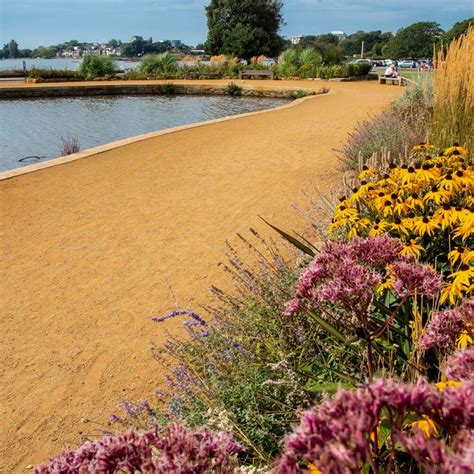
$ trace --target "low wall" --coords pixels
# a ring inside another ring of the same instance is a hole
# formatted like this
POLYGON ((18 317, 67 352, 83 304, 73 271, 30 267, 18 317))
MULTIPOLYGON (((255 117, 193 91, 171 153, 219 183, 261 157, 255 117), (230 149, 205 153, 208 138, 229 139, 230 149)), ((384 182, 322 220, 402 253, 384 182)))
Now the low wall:
MULTIPOLYGON (((190 84, 174 84, 171 91, 168 84, 115 84, 84 85, 56 85, 37 87, 16 87, 0 88, 0 99, 10 99, 44 97, 100 96, 109 95, 159 95, 173 93, 171 94, 190 95, 223 95, 227 94, 226 86, 217 86, 190 84)), ((277 98, 294 98, 297 93, 296 89, 278 88, 256 88, 243 86, 241 92, 243 96, 277 98)), ((315 91, 311 89, 306 89, 303 87, 299 95, 314 95, 327 92, 327 90, 315 91)))

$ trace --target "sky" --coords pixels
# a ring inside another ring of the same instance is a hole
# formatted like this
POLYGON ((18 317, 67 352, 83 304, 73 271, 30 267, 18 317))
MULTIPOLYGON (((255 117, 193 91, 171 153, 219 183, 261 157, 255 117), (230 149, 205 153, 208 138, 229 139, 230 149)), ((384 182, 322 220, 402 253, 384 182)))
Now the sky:
MULTIPOLYGON (((129 41, 133 34, 156 40, 165 39, 178 39, 187 44, 194 45, 205 40, 207 31, 204 7, 210 0, 0 0, 0 44, 15 38, 21 48, 32 48, 42 45, 56 44, 72 39, 94 42, 104 42, 112 38, 129 41)), ((283 14, 286 23, 280 33, 285 36, 319 34, 335 30, 341 30, 350 33, 359 30, 379 30, 396 32, 400 28, 418 21, 436 21, 445 29, 449 29, 455 22, 474 15, 474 0, 285 0, 283 14)))

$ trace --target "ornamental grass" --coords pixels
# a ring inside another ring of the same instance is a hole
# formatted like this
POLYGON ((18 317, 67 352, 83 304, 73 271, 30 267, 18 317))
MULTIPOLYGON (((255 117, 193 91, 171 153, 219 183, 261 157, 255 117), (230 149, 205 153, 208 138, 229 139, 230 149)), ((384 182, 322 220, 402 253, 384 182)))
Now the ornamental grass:
POLYGON ((446 53, 443 46, 435 53, 436 69, 434 73, 434 110, 432 126, 432 136, 435 144, 440 146, 457 141, 472 151, 474 147, 474 27, 470 26, 466 34, 461 36, 450 44, 446 53))

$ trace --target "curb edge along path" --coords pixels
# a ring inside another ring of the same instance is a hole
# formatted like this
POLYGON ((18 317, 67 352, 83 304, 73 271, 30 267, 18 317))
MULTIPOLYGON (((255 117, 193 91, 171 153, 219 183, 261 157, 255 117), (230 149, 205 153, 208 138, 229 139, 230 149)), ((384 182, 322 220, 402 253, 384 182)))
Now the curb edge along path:
MULTIPOLYGON (((211 283, 226 288, 228 281, 217 265, 223 258, 225 240, 253 226, 265 233, 256 215, 262 215, 287 229, 299 227, 289 205, 299 198, 301 188, 319 185, 323 192, 340 180, 333 148, 341 144, 357 123, 386 105, 400 91, 370 83, 330 83, 333 94, 307 99, 288 107, 163 134, 104 151, 88 159, 78 159, 0 181, 2 224, 2 316, 0 333, 2 348, 0 399, 3 423, 0 442, 1 472, 24 472, 25 466, 45 461, 68 445, 76 446, 85 436, 92 436, 103 426, 80 422, 85 418, 105 423, 121 400, 153 399, 154 389, 162 382, 163 372, 150 355, 149 340, 159 341, 165 328, 172 330, 182 323, 172 319, 163 328, 149 321, 149 316, 163 314, 177 306, 196 309, 209 301, 208 288, 211 283)), ((299 88, 303 85, 318 88, 324 83, 288 82, 278 81, 278 86, 299 88)))

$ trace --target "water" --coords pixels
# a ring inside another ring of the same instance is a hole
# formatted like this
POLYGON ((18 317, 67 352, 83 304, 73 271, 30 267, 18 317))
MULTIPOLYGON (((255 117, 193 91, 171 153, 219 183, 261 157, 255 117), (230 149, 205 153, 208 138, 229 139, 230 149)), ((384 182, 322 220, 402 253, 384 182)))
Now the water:
POLYGON ((88 97, 6 100, 0 101, 0 172, 51 159, 60 156, 61 138, 69 135, 77 137, 82 150, 145 133, 221 117, 272 108, 287 103, 282 99, 277 99, 218 96, 111 96, 107 97, 88 97))
MULTIPOLYGON (((81 62, 81 59, 63 58, 53 59, 31 58, 20 59, 8 59, 0 60, 0 70, 23 70, 23 61, 25 61, 28 70, 35 68, 37 69, 72 70, 77 70, 81 62)), ((122 70, 136 68, 140 63, 136 61, 130 61, 116 60, 114 62, 117 69, 122 70)))

